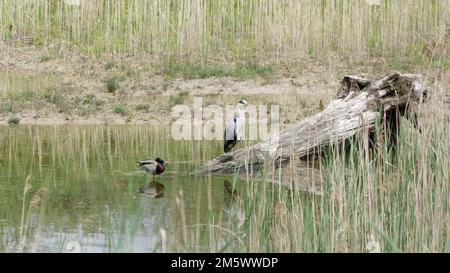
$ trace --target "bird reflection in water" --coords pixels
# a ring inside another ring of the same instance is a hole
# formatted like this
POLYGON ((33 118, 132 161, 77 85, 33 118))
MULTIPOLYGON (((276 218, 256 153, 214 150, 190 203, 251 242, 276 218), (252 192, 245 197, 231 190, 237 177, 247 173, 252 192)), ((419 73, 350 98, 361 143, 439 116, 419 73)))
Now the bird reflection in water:
POLYGON ((140 193, 144 194, 149 197, 156 198, 160 198, 164 196, 164 192, 165 188, 163 184, 156 182, 150 182, 148 186, 148 187, 138 189, 138 193, 140 193))
POLYGON ((236 189, 233 189, 233 187, 232 183, 227 180, 224 180, 224 209, 227 214, 231 216, 229 217, 235 218, 238 222, 238 226, 240 227, 244 224, 246 219, 246 215, 244 203, 243 199, 240 197, 236 189))

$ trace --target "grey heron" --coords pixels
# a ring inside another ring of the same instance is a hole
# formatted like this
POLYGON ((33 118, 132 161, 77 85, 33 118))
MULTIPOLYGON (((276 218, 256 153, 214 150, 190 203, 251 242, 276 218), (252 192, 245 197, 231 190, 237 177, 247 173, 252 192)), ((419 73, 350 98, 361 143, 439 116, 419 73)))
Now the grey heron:
POLYGON ((245 126, 245 109, 248 104, 245 100, 240 100, 236 106, 234 116, 230 120, 226 126, 224 133, 224 151, 225 153, 229 152, 236 143, 241 140, 244 134, 245 126))
POLYGON ((154 160, 142 160, 137 162, 137 165, 143 170, 153 175, 153 181, 155 175, 158 175, 164 172, 165 170, 165 161, 158 157, 154 160))

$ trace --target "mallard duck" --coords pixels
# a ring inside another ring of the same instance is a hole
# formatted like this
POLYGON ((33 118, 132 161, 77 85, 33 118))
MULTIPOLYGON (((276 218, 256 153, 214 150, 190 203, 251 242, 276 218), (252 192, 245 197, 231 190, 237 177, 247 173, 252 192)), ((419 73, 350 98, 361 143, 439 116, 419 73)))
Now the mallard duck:
POLYGON ((224 134, 224 152, 226 153, 230 151, 237 142, 241 140, 244 134, 245 118, 245 109, 248 104, 245 100, 240 100, 237 105, 235 109, 234 117, 228 123, 225 129, 224 134))
POLYGON ((153 181, 155 175, 158 175, 164 172, 165 170, 165 161, 158 157, 154 160, 142 160, 137 162, 138 167, 139 167, 143 170, 153 175, 153 181))

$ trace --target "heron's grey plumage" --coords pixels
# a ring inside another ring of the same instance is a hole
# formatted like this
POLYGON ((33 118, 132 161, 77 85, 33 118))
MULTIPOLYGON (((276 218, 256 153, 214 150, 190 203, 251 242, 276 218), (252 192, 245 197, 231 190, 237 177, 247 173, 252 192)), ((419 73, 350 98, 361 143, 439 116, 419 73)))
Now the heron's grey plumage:
POLYGON ((234 145, 243 138, 245 125, 245 118, 244 107, 248 105, 245 100, 241 100, 236 107, 234 115, 232 119, 228 122, 224 132, 224 152, 226 153, 231 150, 234 145))

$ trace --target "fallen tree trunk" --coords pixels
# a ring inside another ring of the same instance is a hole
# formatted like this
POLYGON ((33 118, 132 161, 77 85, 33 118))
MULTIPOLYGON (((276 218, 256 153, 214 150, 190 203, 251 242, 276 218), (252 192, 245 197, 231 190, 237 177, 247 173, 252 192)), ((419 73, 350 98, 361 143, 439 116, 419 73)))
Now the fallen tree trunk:
POLYGON ((375 80, 370 80, 355 76, 344 76, 336 99, 332 101, 323 111, 293 124, 266 140, 252 146, 240 149, 220 156, 208 162, 198 170, 198 174, 231 174, 237 172, 252 172, 261 168, 268 163, 272 163, 278 166, 287 162, 293 158, 304 160, 317 156, 326 147, 346 140, 353 136, 362 129, 373 132, 378 116, 384 122, 391 124, 396 124, 401 116, 412 117, 415 113, 416 105, 426 97, 426 90, 422 87, 421 75, 403 74, 392 72, 386 76, 375 80))

